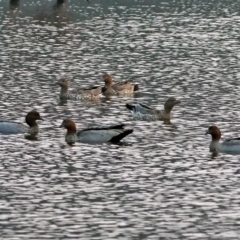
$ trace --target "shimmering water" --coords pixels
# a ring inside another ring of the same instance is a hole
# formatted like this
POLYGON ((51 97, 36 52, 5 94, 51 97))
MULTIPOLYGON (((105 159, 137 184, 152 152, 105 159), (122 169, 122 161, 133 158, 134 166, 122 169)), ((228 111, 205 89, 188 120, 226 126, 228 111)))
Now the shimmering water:
POLYGON ((36 140, 25 139, 22 135, 0 136, 1 142, 0 172, 1 180, 0 202, 1 210, 0 225, 1 239, 195 239, 240 239, 239 174, 239 155, 221 154, 213 158, 208 149, 210 136, 203 136, 209 125, 216 124, 222 130, 223 138, 240 136, 239 111, 240 99, 239 95, 240 21, 238 1, 183 1, 135 0, 107 1, 93 0, 89 3, 84 1, 70 0, 64 5, 56 5, 54 1, 21 0, 19 5, 9 6, 9 1, 0 0, 0 82, 1 118, 23 122, 25 114, 30 110, 37 109, 46 121, 40 123, 41 132, 36 140), (140 85, 140 92, 133 97, 103 99, 96 102, 85 102, 77 101, 59 102, 59 87, 53 84, 61 77, 67 77, 73 86, 102 85, 101 76, 104 71, 113 74, 115 82, 128 79, 140 85), (70 148, 64 141, 64 130, 57 128, 65 117, 72 117, 79 127, 125 123, 134 128, 134 133, 126 138, 123 145, 99 145, 77 144, 70 148), (134 121, 131 115, 125 108, 126 103, 140 102, 162 109, 165 101, 170 95, 180 99, 182 103, 174 108, 172 123, 134 121))

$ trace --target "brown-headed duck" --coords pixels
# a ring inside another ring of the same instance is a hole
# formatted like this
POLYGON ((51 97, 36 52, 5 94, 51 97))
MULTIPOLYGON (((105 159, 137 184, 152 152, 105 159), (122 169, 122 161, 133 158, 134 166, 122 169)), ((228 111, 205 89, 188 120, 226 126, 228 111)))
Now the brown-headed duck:
POLYGON ((103 89, 103 95, 107 96, 112 95, 118 95, 131 94, 135 91, 139 90, 139 89, 138 85, 135 85, 128 81, 120 82, 113 84, 112 76, 108 74, 103 74, 102 76, 103 82, 104 80, 105 85, 103 89))
POLYGON ((26 123, 28 126, 24 125, 24 124, 11 121, 0 121, 0 133, 5 134, 17 134, 22 133, 33 134, 37 134, 39 131, 39 127, 36 121, 37 120, 43 120, 38 112, 34 110, 32 110, 26 115, 25 119, 26 123))
POLYGON ((152 108, 140 103, 136 104, 126 104, 126 108, 130 110, 134 117, 135 117, 142 120, 155 120, 170 121, 171 117, 171 111, 175 105, 181 103, 181 102, 173 97, 171 97, 165 102, 164 106, 164 110, 158 110, 154 108, 152 108))
POLYGON ((210 134, 212 137, 212 139, 210 143, 209 148, 211 152, 239 152, 240 154, 240 138, 238 138, 228 139, 222 142, 220 142, 221 136, 221 132, 217 126, 210 126, 205 134, 205 135, 210 134))
POLYGON ((87 100, 85 99, 91 100, 98 99, 100 94, 102 93, 102 88, 98 87, 82 88, 83 89, 79 88, 75 89, 76 90, 69 91, 69 82, 67 79, 63 78, 56 83, 61 87, 59 98, 60 96, 60 99, 64 99, 83 100, 87 100))
POLYGON ((106 127, 99 127, 89 128, 81 130, 77 130, 76 125, 74 121, 70 119, 64 119, 60 127, 66 128, 67 132, 65 138, 66 142, 70 143, 77 142, 84 142, 88 143, 93 142, 97 143, 112 142, 118 142, 126 136, 132 133, 134 131, 131 129, 125 129, 125 125, 124 124, 106 127))

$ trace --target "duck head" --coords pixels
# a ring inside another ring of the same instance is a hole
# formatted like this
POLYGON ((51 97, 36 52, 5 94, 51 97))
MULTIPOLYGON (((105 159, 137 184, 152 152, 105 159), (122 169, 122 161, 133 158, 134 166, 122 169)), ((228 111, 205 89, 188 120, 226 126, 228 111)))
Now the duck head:
POLYGON ((221 137, 221 132, 217 126, 210 126, 206 132, 205 135, 210 134, 212 137, 212 141, 219 141, 221 137))
POLYGON ((37 126, 36 120, 43 120, 38 112, 34 110, 31 111, 27 114, 25 119, 27 124, 31 127, 36 126, 37 126))
POLYGON ((60 80, 56 83, 60 86, 62 87, 60 88, 68 89, 69 87, 69 83, 67 79, 65 78, 61 78, 63 79, 58 79, 60 80))
POLYGON ((66 128, 67 130, 67 134, 75 134, 76 132, 76 126, 74 121, 68 118, 63 120, 61 126, 60 124, 60 128, 66 128))
POLYGON ((102 75, 102 79, 105 83, 106 88, 107 87, 110 87, 112 83, 112 76, 108 74, 106 74, 106 73, 102 75))
POLYGON ((182 102, 173 97, 171 97, 165 102, 164 107, 165 111, 170 113, 173 107, 178 104, 182 102))

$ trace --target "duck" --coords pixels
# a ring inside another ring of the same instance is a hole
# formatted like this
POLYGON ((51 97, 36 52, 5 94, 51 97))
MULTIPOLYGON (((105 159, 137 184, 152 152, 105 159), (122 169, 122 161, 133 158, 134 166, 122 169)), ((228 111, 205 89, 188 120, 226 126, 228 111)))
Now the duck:
POLYGON ((211 152, 239 152, 240 154, 240 138, 238 138, 228 139, 222 142, 220 142, 221 137, 221 133, 220 129, 216 126, 210 126, 206 132, 205 135, 210 134, 212 137, 212 139, 210 143, 209 148, 211 152))
POLYGON ((66 128, 67 132, 65 136, 65 141, 69 143, 79 142, 86 143, 92 143, 90 142, 99 143, 111 142, 114 143, 118 142, 122 139, 133 132, 133 129, 126 129, 124 124, 117 125, 105 127, 98 127, 88 128, 81 130, 77 130, 75 122, 71 119, 67 118, 62 121, 61 128, 66 128))
POLYGON ((105 85, 103 88, 103 95, 107 96, 112 95, 130 94, 131 94, 134 92, 139 90, 139 87, 136 83, 135 85, 128 81, 119 82, 115 84, 112 84, 113 80, 112 81, 112 76, 106 73, 102 75, 102 78, 105 83, 105 85))
POLYGON ((1 121, 0 119, 0 133, 3 134, 18 134, 22 133, 29 134, 37 134, 39 131, 39 127, 36 121, 37 120, 43 120, 39 113, 37 111, 33 110, 29 112, 28 112, 25 118, 26 124, 29 126, 27 126, 22 123, 15 122, 11 121, 1 121))
POLYGON ((61 88, 59 98, 62 99, 67 99, 82 100, 87 99, 91 100, 98 99, 101 93, 102 93, 102 89, 101 88, 96 86, 88 88, 78 88, 72 91, 69 91, 69 81, 65 78, 61 78, 57 83, 61 88))
POLYGON ((156 109, 140 103, 136 104, 128 104, 127 102, 126 107, 129 111, 130 110, 134 117, 138 118, 142 120, 155 120, 170 121, 171 117, 171 111, 175 105, 180 103, 182 102, 173 97, 171 97, 165 102, 164 106, 164 110, 158 110, 156 109))

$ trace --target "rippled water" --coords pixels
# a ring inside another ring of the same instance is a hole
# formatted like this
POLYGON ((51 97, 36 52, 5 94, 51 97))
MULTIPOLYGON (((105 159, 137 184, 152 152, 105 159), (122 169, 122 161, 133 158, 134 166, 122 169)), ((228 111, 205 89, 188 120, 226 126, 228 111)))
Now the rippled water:
POLYGON ((225 138, 239 136, 239 106, 240 102, 239 91, 239 35, 240 19, 237 1, 140 1, 107 1, 93 0, 89 2, 73 0, 64 5, 56 5, 54 1, 37 1, 23 0, 17 5, 9 6, 9 1, 1 0, 0 5, 0 44, 1 118, 23 122, 25 114, 32 109, 37 109, 45 120, 39 123, 41 131, 37 139, 30 140, 21 135, 0 136, 1 165, 1 184, 0 199, 1 207, 0 228, 2 239, 189 239, 239 239, 239 155, 221 154, 213 157, 208 150, 210 136, 203 136, 209 125, 215 124, 219 126, 225 138), (67 77, 73 86, 102 85, 101 76, 104 71, 113 74, 115 82, 128 79, 140 85, 140 91, 133 97, 102 99, 97 102, 68 101, 63 103, 58 99, 59 89, 54 83, 61 77, 67 77), (65 117, 72 117, 79 127, 125 123, 134 128, 134 133, 124 139, 124 145, 103 144, 99 145, 77 144, 70 148, 64 141, 64 130, 57 128, 65 117), (141 102, 162 109, 165 101, 170 95, 180 99, 182 103, 174 108, 172 123, 135 121, 125 107, 126 103, 141 102))

